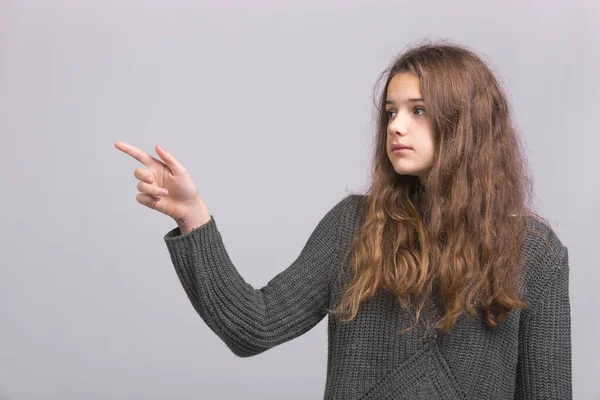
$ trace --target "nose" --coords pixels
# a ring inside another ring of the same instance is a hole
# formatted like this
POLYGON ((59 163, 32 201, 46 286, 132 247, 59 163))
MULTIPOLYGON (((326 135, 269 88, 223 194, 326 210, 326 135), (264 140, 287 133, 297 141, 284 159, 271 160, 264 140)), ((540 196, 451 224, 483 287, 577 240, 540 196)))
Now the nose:
POLYGON ((390 123, 388 129, 390 134, 394 135, 398 134, 402 135, 406 135, 408 130, 408 118, 404 117, 402 113, 398 113, 390 123))

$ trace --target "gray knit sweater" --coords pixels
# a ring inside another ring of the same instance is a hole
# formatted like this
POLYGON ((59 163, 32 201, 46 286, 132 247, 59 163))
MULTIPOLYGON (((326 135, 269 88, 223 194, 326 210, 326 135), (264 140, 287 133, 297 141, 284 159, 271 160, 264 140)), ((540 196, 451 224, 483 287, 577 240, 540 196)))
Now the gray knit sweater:
MULTIPOLYGON (((531 309, 514 311, 495 329, 488 328, 479 318, 467 316, 460 317, 451 333, 443 335, 425 328, 401 334, 396 332, 413 324, 415 315, 402 309, 392 295, 382 293, 361 304, 357 317, 349 323, 337 322, 332 316, 328 316, 328 361, 324 399, 487 399, 572 399, 569 273, 567 249, 548 226, 531 218, 528 222, 540 235, 527 235, 523 243, 525 270, 524 286, 531 309)), ((327 315, 324 309, 338 304, 343 274, 337 274, 346 261, 351 237, 357 229, 359 205, 364 196, 352 194, 342 199, 319 222, 296 260, 258 290, 244 280, 231 261, 213 215, 207 223, 183 235, 178 227, 168 232, 164 238, 177 274, 192 305, 211 330, 239 357, 253 356, 297 337, 311 329, 327 315)))

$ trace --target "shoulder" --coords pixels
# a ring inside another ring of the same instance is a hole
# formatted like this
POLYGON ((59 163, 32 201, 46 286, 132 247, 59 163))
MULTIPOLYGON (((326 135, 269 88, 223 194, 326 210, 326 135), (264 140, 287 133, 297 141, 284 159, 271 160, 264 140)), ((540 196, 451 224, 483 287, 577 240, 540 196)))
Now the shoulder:
POLYGON ((537 264, 552 264, 561 254, 565 247, 555 231, 547 222, 535 216, 525 216, 525 228, 522 245, 523 255, 528 257, 526 261, 537 264))
POLYGON ((523 235, 522 248, 522 258, 524 270, 524 277, 526 289, 528 293, 528 298, 535 297, 537 292, 541 291, 554 277, 558 273, 562 271, 568 273, 568 250, 551 226, 545 221, 535 216, 528 216, 525 217, 525 230, 523 235))
POLYGON ((355 214, 361 206, 364 199, 365 195, 357 193, 350 193, 345 195, 342 199, 337 202, 329 212, 337 212, 340 216, 344 215, 351 216, 355 214))
POLYGON ((359 223, 361 214, 362 206, 365 195, 357 193, 347 193, 344 197, 338 200, 331 208, 323 219, 331 221, 336 225, 339 232, 343 232, 349 230, 356 229, 359 223))

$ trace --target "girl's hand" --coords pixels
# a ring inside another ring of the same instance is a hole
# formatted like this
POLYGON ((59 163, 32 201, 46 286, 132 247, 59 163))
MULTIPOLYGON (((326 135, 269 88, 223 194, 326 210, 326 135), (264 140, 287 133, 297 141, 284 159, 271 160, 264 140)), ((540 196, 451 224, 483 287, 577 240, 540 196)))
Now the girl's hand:
POLYGON ((187 216, 194 214, 197 216, 199 211, 209 219, 209 215, 204 203, 199 194, 196 186, 186 168, 169 153, 157 145, 156 152, 164 162, 160 161, 136 147, 118 140, 113 146, 144 164, 149 169, 139 168, 134 171, 134 176, 139 180, 137 188, 141 193, 136 196, 136 200, 140 203, 171 217, 178 223, 185 221, 187 216))

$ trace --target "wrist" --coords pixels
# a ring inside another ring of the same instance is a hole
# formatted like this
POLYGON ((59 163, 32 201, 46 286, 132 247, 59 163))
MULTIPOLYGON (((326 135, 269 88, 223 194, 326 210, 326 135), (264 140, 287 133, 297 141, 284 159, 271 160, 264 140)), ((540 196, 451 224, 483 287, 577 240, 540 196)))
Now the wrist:
POLYGON ((202 200, 199 200, 195 205, 191 206, 190 210, 180 219, 175 220, 181 231, 183 235, 190 232, 194 229, 203 225, 211 219, 210 214, 206 206, 202 200))

